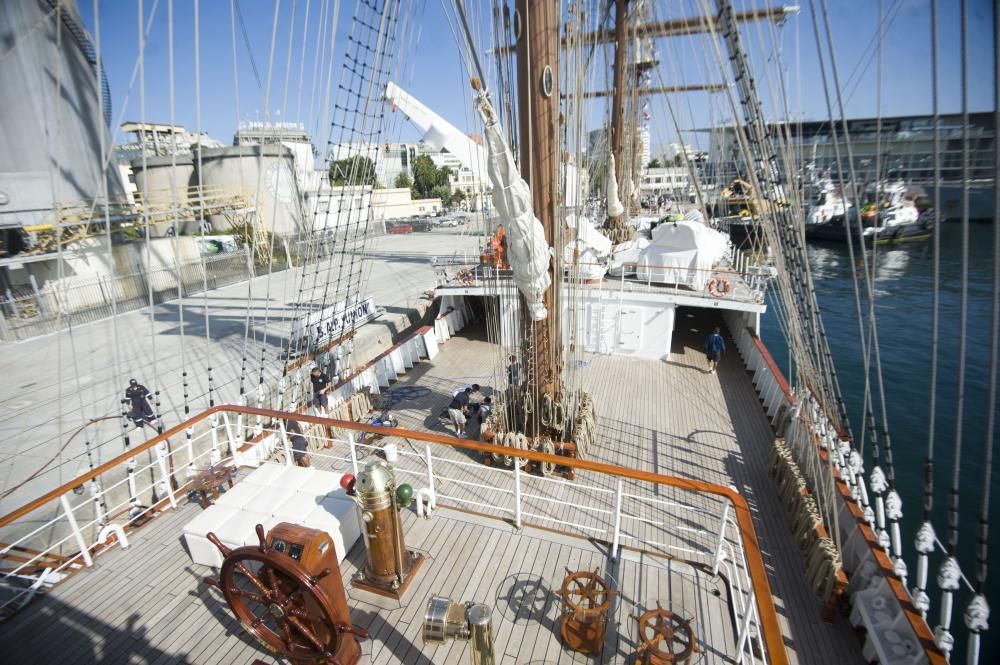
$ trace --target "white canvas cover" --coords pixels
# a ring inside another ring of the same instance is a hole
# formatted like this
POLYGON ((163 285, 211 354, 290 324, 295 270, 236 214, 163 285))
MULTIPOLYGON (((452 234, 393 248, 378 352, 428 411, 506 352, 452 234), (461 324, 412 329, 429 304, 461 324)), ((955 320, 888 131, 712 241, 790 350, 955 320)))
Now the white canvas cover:
POLYGON ((621 276, 624 271, 624 275, 634 275, 636 271, 636 264, 638 263, 641 252, 650 245, 650 241, 642 236, 635 239, 614 245, 609 263, 609 274, 616 277, 621 276))
POLYGON ((493 200, 499 220, 506 230, 508 252, 516 286, 524 296, 532 320, 538 321, 546 319, 547 311, 543 303, 543 295, 552 282, 548 272, 551 250, 545 239, 543 226, 533 215, 531 192, 526 182, 520 177, 495 113, 484 94, 479 99, 479 110, 484 120, 488 157, 487 163, 489 176, 493 186, 493 200))
POLYGON ((579 276, 584 279, 596 279, 602 277, 607 269, 607 264, 612 252, 612 244, 610 240, 594 227, 588 217, 582 217, 578 219, 571 213, 566 220, 568 226, 576 231, 577 238, 566 245, 564 249, 564 265, 568 268, 572 265, 575 251, 579 251, 580 257, 580 264, 579 276))
POLYGON ((637 278, 654 282, 685 285, 697 290, 703 290, 711 276, 711 271, 728 253, 729 240, 726 235, 697 222, 684 220, 660 224, 653 231, 652 243, 641 252, 638 261, 637 278))

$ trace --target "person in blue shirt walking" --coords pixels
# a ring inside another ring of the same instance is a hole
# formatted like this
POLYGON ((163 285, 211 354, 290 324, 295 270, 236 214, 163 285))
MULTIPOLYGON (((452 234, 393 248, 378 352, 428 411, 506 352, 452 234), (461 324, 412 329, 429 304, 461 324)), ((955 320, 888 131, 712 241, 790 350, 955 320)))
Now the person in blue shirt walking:
POLYGON ((705 341, 704 348, 708 362, 708 373, 715 373, 721 356, 725 351, 725 343, 723 338, 720 333, 720 330, 717 326, 705 341))

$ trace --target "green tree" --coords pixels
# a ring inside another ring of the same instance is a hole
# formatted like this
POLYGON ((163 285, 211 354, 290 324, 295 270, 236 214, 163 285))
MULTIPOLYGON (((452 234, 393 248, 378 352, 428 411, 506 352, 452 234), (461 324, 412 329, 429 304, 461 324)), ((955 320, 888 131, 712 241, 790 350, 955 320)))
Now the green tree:
POLYGON ((450 187, 450 179, 452 172, 451 168, 447 166, 443 166, 438 169, 438 179, 437 184, 442 186, 446 186, 450 187))
POLYGON ((412 180, 407 172, 404 171, 398 174, 393 185, 397 188, 410 188, 413 184, 412 180))
POLYGON ((648 168, 652 169, 655 168, 661 168, 662 164, 658 158, 654 158, 648 163, 648 168))
POLYGON ((457 189, 451 193, 451 204, 455 205, 459 205, 466 199, 466 195, 464 191, 460 189, 457 189))
POLYGON ((432 189, 439 184, 439 173, 438 169, 428 155, 419 155, 413 162, 413 184, 411 188, 414 199, 432 198, 432 189))
POLYGON ((447 185, 437 185, 432 188, 430 198, 440 198, 443 206, 450 206, 452 199, 452 193, 447 185))
POLYGON ((329 175, 331 184, 338 186, 372 186, 376 185, 375 165, 369 157, 362 155, 356 155, 345 159, 333 161, 330 166, 329 175))

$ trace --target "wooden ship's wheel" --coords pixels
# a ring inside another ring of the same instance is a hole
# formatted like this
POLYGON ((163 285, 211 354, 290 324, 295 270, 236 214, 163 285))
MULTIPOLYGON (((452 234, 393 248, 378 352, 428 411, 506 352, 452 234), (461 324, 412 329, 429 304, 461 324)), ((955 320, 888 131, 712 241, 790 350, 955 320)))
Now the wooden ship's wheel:
POLYGON ((356 665, 361 654, 357 638, 368 639, 367 633, 351 624, 339 568, 333 544, 328 535, 319 531, 284 523, 277 525, 266 537, 262 525, 255 527, 260 544, 230 549, 210 533, 208 539, 219 548, 225 558, 221 566, 219 580, 205 578, 205 582, 221 590, 231 609, 243 627, 268 649, 295 664, 324 663, 331 665, 356 665))
POLYGON ((656 608, 645 612, 637 617, 639 637, 640 643, 636 649, 637 661, 645 665, 665 665, 677 663, 689 663, 694 653, 698 652, 694 630, 689 620, 663 607, 657 602, 656 608))
POLYGON ((616 593, 597 571, 579 571, 573 572, 568 569, 560 591, 564 610, 560 625, 560 633, 564 644, 575 651, 592 655, 599 655, 604 643, 606 620, 613 598, 616 593))

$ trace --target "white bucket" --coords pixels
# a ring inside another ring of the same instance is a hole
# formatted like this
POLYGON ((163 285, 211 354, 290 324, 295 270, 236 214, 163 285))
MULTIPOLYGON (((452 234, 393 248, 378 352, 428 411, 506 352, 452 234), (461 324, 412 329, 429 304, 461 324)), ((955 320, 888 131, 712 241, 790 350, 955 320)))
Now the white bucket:
POLYGON ((383 448, 384 453, 386 461, 391 464, 397 462, 398 458, 398 453, 397 444, 393 443, 387 443, 383 448))

